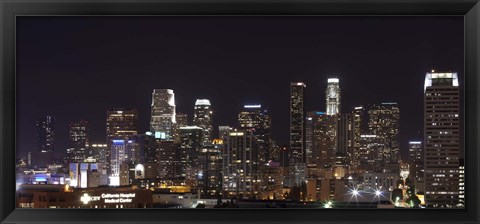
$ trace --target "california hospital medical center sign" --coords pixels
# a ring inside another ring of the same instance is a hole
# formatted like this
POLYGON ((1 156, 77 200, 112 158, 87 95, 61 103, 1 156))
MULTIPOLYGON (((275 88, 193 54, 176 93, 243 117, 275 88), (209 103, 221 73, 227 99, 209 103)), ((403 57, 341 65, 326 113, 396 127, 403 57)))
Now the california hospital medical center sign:
POLYGON ((104 203, 131 203, 133 199, 134 197, 135 199, 135 193, 116 193, 118 194, 103 193, 99 196, 91 196, 87 194, 89 193, 85 193, 84 195, 80 197, 80 199, 84 204, 88 204, 90 202, 104 200, 104 203))

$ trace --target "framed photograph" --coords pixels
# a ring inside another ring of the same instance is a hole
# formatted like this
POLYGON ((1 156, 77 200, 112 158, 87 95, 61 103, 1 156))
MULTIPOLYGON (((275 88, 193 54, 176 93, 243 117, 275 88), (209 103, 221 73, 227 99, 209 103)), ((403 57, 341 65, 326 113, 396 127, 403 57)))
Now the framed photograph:
POLYGON ((479 116, 480 3, 476 0, 463 1, 443 0, 409 2, 404 0, 366 1, 190 1, 38 1, 1 1, 0 160, 0 219, 2 223, 212 223, 479 223, 479 116))

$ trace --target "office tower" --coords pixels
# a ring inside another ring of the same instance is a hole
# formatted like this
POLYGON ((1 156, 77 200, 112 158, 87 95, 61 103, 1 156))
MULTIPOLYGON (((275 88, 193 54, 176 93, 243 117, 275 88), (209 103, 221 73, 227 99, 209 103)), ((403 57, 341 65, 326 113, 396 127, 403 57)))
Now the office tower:
POLYGON ((328 83, 326 91, 326 114, 329 115, 335 115, 339 113, 340 113, 340 94, 339 79, 337 78, 329 78, 327 81, 328 83))
MULTIPOLYGON (((117 150, 119 148, 117 146, 113 147, 113 140, 123 140, 123 141, 134 138, 132 137, 137 134, 137 125, 138 117, 136 109, 126 108, 112 108, 108 110, 107 109, 106 126, 107 146, 108 148, 106 157, 107 161, 107 169, 110 175, 113 170, 111 164, 112 159, 111 155, 113 150, 117 150)), ((119 165, 115 168, 115 172, 119 170, 120 166, 119 165)))
POLYGON ((176 153, 178 162, 177 169, 176 178, 182 179, 186 181, 187 186, 193 187, 197 186, 199 162, 198 161, 200 150, 202 149, 204 137, 203 136, 203 130, 201 127, 193 126, 180 127, 180 147, 178 147, 176 153))
POLYGON ((223 176, 222 173, 222 156, 221 154, 224 148, 223 140, 218 139, 214 139, 213 144, 204 146, 199 154, 199 170, 198 175, 199 187, 198 187, 201 192, 202 196, 201 198, 217 198, 217 193, 221 193, 223 188, 222 185, 223 176))
POLYGON ((89 144, 89 129, 87 121, 82 120, 77 122, 71 122, 69 125, 69 144, 70 148, 67 151, 67 158, 69 163, 78 162, 83 162, 84 159, 86 159, 88 153, 87 148, 89 144))
POLYGON ((304 151, 304 134, 305 129, 304 118, 304 90, 307 86, 301 82, 292 82, 290 87, 290 151, 292 155, 296 156, 290 159, 295 160, 295 163, 304 163, 306 159, 304 151))
POLYGON ((383 103, 380 105, 374 105, 370 108, 368 112, 369 118, 369 129, 372 134, 376 135, 380 143, 384 145, 384 149, 380 152, 380 156, 383 161, 384 165, 391 163, 398 164, 399 160, 399 131, 400 111, 397 103, 383 103))
POLYGON ((253 161, 256 144, 256 139, 251 130, 237 130, 229 132, 226 138, 224 152, 222 153, 223 161, 222 168, 223 166, 224 184, 224 190, 230 193, 237 195, 241 193, 245 196, 251 196, 255 194, 257 182, 254 185, 254 180, 259 179, 256 177, 257 171, 253 161))
POLYGON ((360 141, 359 143, 360 147, 358 151, 354 155, 354 160, 358 162, 358 169, 366 171, 383 172, 384 166, 383 161, 379 153, 382 152, 384 147, 383 143, 377 135, 367 134, 362 134, 360 137, 360 141))
POLYGON ((151 132, 146 132, 144 136, 144 141, 143 139, 144 144, 143 148, 144 158, 144 169, 145 175, 143 176, 147 179, 155 178, 159 178, 160 155, 159 151, 159 144, 161 141, 160 136, 156 136, 151 132))
POLYGON ((360 149, 360 138, 362 134, 363 132, 364 134, 364 126, 366 118, 365 111, 366 111, 363 106, 358 106, 354 108, 352 112, 353 116, 354 141, 354 150, 352 154, 351 153, 350 165, 351 169, 356 170, 358 167, 358 152, 360 149))
POLYGON ((42 117, 41 117, 36 120, 36 137, 35 135, 36 142, 37 152, 53 152, 55 148, 55 119, 53 116, 47 115, 42 117))
POLYGON ((351 158, 353 157, 355 143, 354 114, 350 113, 345 114, 337 114, 336 119, 337 120, 336 125, 337 129, 336 130, 336 146, 335 163, 337 167, 346 167, 350 165, 351 158))
POLYGON ((126 108, 112 108, 107 111, 107 125, 106 129, 107 133, 107 144, 114 139, 128 139, 137 134, 137 130, 138 114, 136 109, 126 108))
POLYGON ((159 141, 158 146, 158 166, 159 178, 163 180, 173 180, 175 177, 175 171, 176 159, 175 155, 176 145, 173 141, 159 141))
POLYGON ((332 168, 335 164, 336 140, 336 116, 329 116, 324 112, 315 111, 307 113, 308 126, 307 132, 309 140, 309 145, 312 149, 312 156, 311 160, 316 164, 317 168, 332 168))
POLYGON ((459 92, 459 85, 457 73, 437 73, 432 71, 426 74, 424 89, 424 140, 425 162, 425 174, 426 188, 425 201, 428 207, 455 207, 459 202, 459 166, 460 138, 459 133, 460 129, 459 92))
POLYGON ((176 113, 176 122, 173 127, 174 127, 173 133, 173 139, 174 143, 179 143, 180 139, 180 127, 183 127, 188 126, 188 114, 180 113, 176 113))
POLYGON ((416 191, 424 193, 425 191, 424 168, 424 153, 421 141, 409 141, 409 154, 410 172, 410 176, 413 181, 416 191))
POLYGON ((123 139, 114 139, 113 141, 112 139, 112 143, 110 146, 110 158, 109 162, 110 166, 109 177, 109 185, 114 186, 125 185, 129 185, 124 183, 128 182, 124 179, 126 178, 121 178, 122 172, 123 170, 124 172, 124 164, 128 164, 126 162, 126 141, 123 139))
POLYGON ((271 136, 271 118, 267 109, 262 109, 261 105, 244 105, 243 109, 238 115, 238 121, 242 129, 251 129, 258 140, 258 163, 264 164, 271 160, 272 147, 271 136))
POLYGON ((150 128, 150 132, 160 132, 163 139, 173 139, 173 126, 176 122, 176 110, 174 94, 173 90, 169 89, 154 89, 152 95, 151 113, 150 128))
POLYGON ((203 136, 203 143, 204 145, 211 144, 212 138, 212 132, 213 128, 212 123, 213 110, 212 110, 210 101, 207 99, 197 99, 195 103, 194 112, 193 125, 197 126, 203 129, 204 133, 203 136))

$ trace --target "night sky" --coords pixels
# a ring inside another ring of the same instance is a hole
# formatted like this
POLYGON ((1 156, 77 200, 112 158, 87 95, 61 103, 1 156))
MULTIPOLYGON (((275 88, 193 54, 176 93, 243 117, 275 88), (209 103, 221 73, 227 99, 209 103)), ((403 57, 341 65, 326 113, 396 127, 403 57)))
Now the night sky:
POLYGON ((174 89, 177 112, 188 113, 192 122, 195 98, 209 98, 214 108, 213 126, 216 132, 219 125, 237 126, 237 114, 244 104, 260 104, 271 109, 273 138, 279 144, 289 144, 289 82, 303 81, 306 85, 306 110, 325 110, 325 92, 328 77, 340 78, 342 112, 350 112, 353 106, 396 101, 400 108, 400 145, 403 156, 407 150, 409 140, 423 140, 423 93, 425 73, 432 69, 458 72, 461 86, 463 85, 464 61, 464 35, 463 16, 394 16, 323 16, 311 17, 289 16, 215 16, 89 17, 17 17, 17 151, 21 157, 35 148, 34 134, 36 118, 47 114, 56 116, 56 152, 65 152, 68 145, 68 122, 83 119, 90 121, 91 143, 105 143, 106 109, 112 107, 136 107, 139 111, 139 130, 141 134, 149 129, 151 94, 154 89, 174 89))

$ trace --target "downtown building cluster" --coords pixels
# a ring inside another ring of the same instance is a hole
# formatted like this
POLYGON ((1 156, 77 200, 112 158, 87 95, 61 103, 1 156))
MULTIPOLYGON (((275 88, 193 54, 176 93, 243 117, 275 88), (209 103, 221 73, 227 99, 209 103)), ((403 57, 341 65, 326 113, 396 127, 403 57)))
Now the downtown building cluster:
POLYGON ((460 104, 457 73, 436 73, 432 71, 426 75, 424 86, 424 133, 409 143, 408 159, 400 156, 400 106, 395 102, 382 102, 370 105, 359 105, 349 110, 342 109, 340 79, 329 77, 325 91, 325 111, 305 111, 305 101, 311 97, 305 94, 306 84, 302 82, 290 82, 290 136, 288 145, 277 145, 271 136, 272 120, 269 110, 261 105, 245 105, 238 110, 238 123, 234 126, 212 127, 215 116, 214 105, 207 99, 197 99, 193 107, 193 117, 190 122, 188 114, 176 111, 174 90, 168 89, 154 89, 152 95, 150 129, 142 132, 138 128, 138 111, 134 108, 111 108, 106 113, 106 141, 99 143, 89 142, 89 122, 82 120, 69 123, 70 146, 67 150, 67 156, 54 161, 55 129, 53 116, 41 117, 37 122, 37 151, 30 152, 27 160, 17 166, 24 170, 20 183, 36 184, 40 183, 65 184, 74 189, 84 189, 104 187, 142 189, 154 192, 189 193, 189 198, 200 199, 235 200, 278 200, 317 204, 326 208, 345 203, 368 201, 386 202, 395 207, 460 207, 464 205, 463 166, 460 156, 460 104), (24 167, 48 167, 48 170, 57 169, 57 174, 47 174, 24 167), (60 175, 62 168, 65 175, 60 175))

